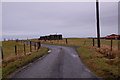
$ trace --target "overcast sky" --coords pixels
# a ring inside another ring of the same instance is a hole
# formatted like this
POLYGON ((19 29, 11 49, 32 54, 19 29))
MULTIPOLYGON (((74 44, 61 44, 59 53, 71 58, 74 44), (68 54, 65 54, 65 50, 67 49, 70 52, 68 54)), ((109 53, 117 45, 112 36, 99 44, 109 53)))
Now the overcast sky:
MULTIPOLYGON (((59 33, 63 34, 64 37, 93 37, 97 35, 96 30, 96 21, 95 2, 53 2, 46 2, 48 3, 40 2, 3 2, 2 5, 2 25, 3 37, 4 35, 21 36, 30 35, 34 37, 35 36, 37 36, 55 33, 59 33)), ((105 36, 112 33, 118 33, 118 3, 116 2, 103 2, 101 3, 100 4, 100 22, 101 36, 105 36)))

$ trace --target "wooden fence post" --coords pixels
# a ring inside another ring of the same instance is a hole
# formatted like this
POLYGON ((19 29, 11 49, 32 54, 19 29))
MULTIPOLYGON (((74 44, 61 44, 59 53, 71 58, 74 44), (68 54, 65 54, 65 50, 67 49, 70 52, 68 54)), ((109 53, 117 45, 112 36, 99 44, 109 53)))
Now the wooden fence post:
POLYGON ((118 40, 118 51, 120 51, 120 40, 118 40))
POLYGON ((24 42, 24 54, 26 57, 26 47, 24 42))
POLYGON ((41 45, 40 41, 39 43, 38 41, 38 51, 40 49, 41 45))
POLYGON ((67 38, 66 40, 66 44, 68 44, 67 38))
POLYGON ((1 49, 2 59, 4 59, 3 50, 2 46, 1 49))
POLYGON ((4 55, 3 54, 3 50, 2 45, 0 48, 1 52, 1 57, 3 61, 4 55))
POLYGON ((94 43, 94 37, 93 40, 93 47, 94 45, 95 41, 94 43))
POLYGON ((113 40, 111 38, 111 52, 112 50, 113 40))
POLYGON ((17 46, 15 44, 15 55, 17 55, 17 46))
POLYGON ((31 41, 30 42, 30 52, 32 52, 32 48, 31 41))

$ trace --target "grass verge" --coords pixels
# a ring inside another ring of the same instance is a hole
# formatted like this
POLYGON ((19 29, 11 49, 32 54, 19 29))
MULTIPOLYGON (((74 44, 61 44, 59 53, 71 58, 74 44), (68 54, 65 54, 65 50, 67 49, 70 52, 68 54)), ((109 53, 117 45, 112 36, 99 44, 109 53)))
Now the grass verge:
MULTIPOLYGON (((7 78, 7 76, 18 68, 19 68, 29 63, 42 56, 46 54, 48 50, 48 49, 44 47, 40 47, 42 48, 37 52, 35 52, 22 58, 15 60, 17 61, 11 62, 8 64, 6 65, 8 66, 3 67, 2 70, 2 76, 3 78, 7 78)), ((4 65, 4 62, 3 63, 4 65)))
POLYGON ((77 50, 78 54, 85 65, 94 73, 103 78, 105 78, 109 79, 107 78, 111 79, 116 78, 120 78, 120 74, 119 70, 120 62, 119 64, 120 60, 120 59, 117 58, 113 59, 106 58, 105 56, 99 53, 92 49, 82 46, 80 47, 78 47, 77 50))

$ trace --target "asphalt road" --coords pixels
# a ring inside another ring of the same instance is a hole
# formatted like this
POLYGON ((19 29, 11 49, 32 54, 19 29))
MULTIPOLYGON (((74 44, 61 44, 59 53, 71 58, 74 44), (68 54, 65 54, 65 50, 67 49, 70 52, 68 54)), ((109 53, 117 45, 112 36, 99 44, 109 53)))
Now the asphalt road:
POLYGON ((28 65, 29 66, 23 68, 17 72, 12 74, 12 78, 97 78, 81 61, 74 48, 70 47, 59 46, 53 45, 47 45, 43 44, 41 45, 50 49, 48 52, 50 53, 45 56, 41 58, 40 58, 32 63, 28 65))

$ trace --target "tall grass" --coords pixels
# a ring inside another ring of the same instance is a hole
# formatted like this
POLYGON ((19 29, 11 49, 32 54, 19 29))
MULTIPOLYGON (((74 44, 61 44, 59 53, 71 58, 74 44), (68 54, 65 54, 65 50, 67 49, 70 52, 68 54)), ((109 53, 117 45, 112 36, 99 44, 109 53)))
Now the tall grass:
MULTIPOLYGON (((93 39, 85 38, 67 38, 68 44, 70 45, 81 46, 85 46, 83 45, 87 46, 91 46, 92 48, 93 44, 93 39)), ((110 49, 111 47, 111 40, 102 39, 100 40, 101 42, 101 48, 106 48, 110 49)), ((61 44, 66 44, 66 39, 62 39, 64 40, 56 40, 48 41, 48 40, 45 42, 46 41, 42 41, 43 43, 48 43, 61 44)), ((113 50, 117 51, 118 49, 118 40, 113 40, 113 50)), ((95 39, 95 46, 97 46, 97 39, 95 39)))
POLYGON ((16 70, 16 69, 29 63, 32 61, 34 61, 34 59, 36 59, 46 54, 48 50, 47 48, 43 47, 37 52, 35 52, 30 54, 26 56, 21 56, 23 57, 19 56, 18 56, 16 60, 14 60, 11 62, 3 62, 4 65, 7 65, 5 66, 3 66, 2 71, 2 76, 3 78, 7 78, 8 75, 12 72, 16 70))
POLYGON ((119 68, 120 64, 119 65, 120 61, 118 58, 112 59, 110 59, 103 55, 98 52, 97 52, 94 50, 93 49, 82 46, 78 48, 77 49, 78 54, 82 60, 89 69, 96 74, 101 77, 106 78, 109 80, 109 79, 112 80, 110 79, 115 80, 116 79, 117 80, 120 76, 119 68))
POLYGON ((41 47, 39 51, 38 49, 37 53, 34 46, 32 46, 32 52, 30 52, 30 45, 26 45, 26 55, 24 55, 24 44, 22 43, 18 43, 14 41, 3 41, 2 43, 3 53, 4 59, 3 57, 2 65, 0 65, 1 68, 2 66, 2 73, 3 71, 2 76, 4 78, 6 78, 10 73, 14 71, 18 68, 32 61, 37 58, 40 58, 38 57, 45 55, 43 54, 47 53, 48 49, 44 47, 41 47), (17 47, 17 55, 15 55, 15 44, 17 47))
MULTIPOLYGON (((17 54, 19 55, 23 55, 24 53, 24 45, 21 43, 17 43, 14 41, 3 41, 2 44, 3 52, 4 60, 13 56, 15 56, 15 44, 17 47, 17 54)), ((28 45, 26 45, 26 53, 29 53, 30 51, 30 46, 28 45)), ((32 47, 33 49, 35 48, 33 47, 32 47)))

